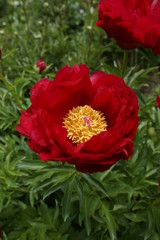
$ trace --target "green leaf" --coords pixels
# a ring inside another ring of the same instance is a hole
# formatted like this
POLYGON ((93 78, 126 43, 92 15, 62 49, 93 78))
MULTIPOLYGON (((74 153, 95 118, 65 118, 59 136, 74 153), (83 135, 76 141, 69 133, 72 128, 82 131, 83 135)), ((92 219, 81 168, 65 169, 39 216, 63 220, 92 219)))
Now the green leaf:
POLYGON ((64 197, 62 203, 63 203, 62 205, 62 209, 64 220, 65 222, 69 216, 70 212, 71 205, 72 199, 72 190, 74 178, 72 176, 72 180, 71 178, 67 185, 64 193, 64 197))
POLYGON ((91 229, 91 224, 90 217, 88 211, 88 203, 86 198, 84 201, 84 222, 88 237, 90 235, 91 229))
POLYGON ((81 207, 83 200, 83 186, 80 181, 78 177, 76 175, 75 180, 76 186, 78 191, 79 197, 79 201, 81 207))
POLYGON ((147 220, 148 224, 148 228, 145 234, 144 239, 144 240, 148 240, 154 231, 154 222, 152 214, 149 208, 147 211, 148 219, 147 217, 148 222, 147 220))
POLYGON ((35 170, 44 168, 46 164, 42 162, 39 160, 35 159, 35 161, 33 158, 32 160, 28 160, 20 162, 17 166, 19 169, 28 170, 35 170))
POLYGON ((138 97, 141 104, 144 106, 146 105, 145 99, 144 98, 140 91, 138 89, 134 89, 134 90, 138 97))
POLYGON ((103 218, 104 215, 106 220, 106 225, 108 229, 110 235, 110 239, 112 240, 116 240, 117 239, 116 228, 116 223, 113 216, 110 211, 107 204, 105 202, 101 202, 101 206, 102 206, 100 213, 100 214, 103 218))
POLYGON ((60 183, 52 187, 51 187, 43 193, 43 200, 44 200, 53 193, 59 190, 64 188, 66 184, 67 183, 64 182, 60 183))
POLYGON ((142 213, 140 212, 138 213, 128 213, 124 214, 125 217, 130 220, 134 222, 142 222, 146 220, 145 215, 145 214, 143 211, 142 213))
POLYGON ((81 176, 86 180, 87 180, 88 183, 92 186, 96 187, 96 189, 102 192, 105 196, 109 198, 109 197, 105 188, 98 180, 91 175, 84 173, 82 173, 81 176))
POLYGON ((6 54, 2 56, 2 59, 4 59, 8 57, 17 51, 19 49, 13 49, 7 53, 6 54))

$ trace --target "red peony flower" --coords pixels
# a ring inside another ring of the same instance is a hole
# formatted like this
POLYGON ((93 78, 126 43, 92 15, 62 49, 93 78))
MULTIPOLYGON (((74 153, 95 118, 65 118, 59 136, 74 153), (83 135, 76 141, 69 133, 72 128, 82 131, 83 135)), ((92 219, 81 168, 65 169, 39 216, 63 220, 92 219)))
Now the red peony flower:
POLYGON ((158 96, 157 95, 156 104, 159 109, 160 107, 160 97, 158 96))
POLYGON ((136 132, 138 124, 138 102, 136 94, 127 86, 121 78, 111 74, 107 74, 101 71, 95 72, 89 78, 89 70, 87 66, 83 65, 74 65, 74 67, 65 66, 56 75, 54 81, 50 81, 45 78, 36 83, 31 90, 31 105, 25 112, 21 110, 20 125, 16 127, 20 134, 29 138, 28 143, 30 148, 34 151, 38 153, 42 161, 49 160, 67 162, 76 166, 77 170, 84 172, 94 172, 106 170, 120 159, 127 159, 132 155, 133 149, 133 138, 136 132))
POLYGON ((40 59, 38 62, 37 60, 36 67, 37 68, 39 73, 41 73, 45 70, 43 69, 46 69, 46 65, 44 61, 40 59))
POLYGON ((122 1, 114 0, 100 0, 99 7, 98 5, 99 16, 98 20, 96 24, 98 26, 105 30, 109 37, 114 37, 120 47, 124 49, 133 49, 142 46, 153 49, 155 54, 160 53, 160 0, 142 0, 144 1, 136 0, 120 0, 122 1))

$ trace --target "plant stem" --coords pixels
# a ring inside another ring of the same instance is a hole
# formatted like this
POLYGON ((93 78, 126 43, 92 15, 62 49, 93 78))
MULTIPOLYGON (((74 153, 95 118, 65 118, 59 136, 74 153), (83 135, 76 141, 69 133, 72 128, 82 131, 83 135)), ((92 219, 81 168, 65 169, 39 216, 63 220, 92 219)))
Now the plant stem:
POLYGON ((127 68, 128 55, 128 51, 124 50, 123 61, 122 66, 121 77, 124 78, 125 74, 126 66, 127 68))

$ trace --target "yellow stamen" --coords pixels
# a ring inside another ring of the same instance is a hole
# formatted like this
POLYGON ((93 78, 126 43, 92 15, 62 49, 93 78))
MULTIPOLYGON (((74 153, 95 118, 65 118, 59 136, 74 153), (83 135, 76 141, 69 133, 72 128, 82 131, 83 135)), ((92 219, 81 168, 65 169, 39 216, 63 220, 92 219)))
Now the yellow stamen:
POLYGON ((103 114, 101 111, 94 110, 94 109, 87 105, 83 106, 79 106, 70 110, 66 117, 64 119, 63 123, 63 127, 67 129, 68 134, 67 135, 68 138, 72 140, 72 142, 77 144, 82 143, 88 141, 91 137, 96 135, 102 132, 107 130, 107 123, 103 114))

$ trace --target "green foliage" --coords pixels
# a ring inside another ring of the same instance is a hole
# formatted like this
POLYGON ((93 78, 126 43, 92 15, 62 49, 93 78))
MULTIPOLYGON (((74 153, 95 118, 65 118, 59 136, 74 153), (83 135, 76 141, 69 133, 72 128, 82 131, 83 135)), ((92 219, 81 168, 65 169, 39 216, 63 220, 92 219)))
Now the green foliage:
POLYGON ((0 48, 2 48, 2 57, 0 61, 0 179, 0 227, 4 240, 13 240, 17 239, 24 240, 82 240, 107 240, 158 240, 160 233, 160 194, 158 190, 158 179, 160 175, 160 109, 156 109, 156 97, 159 93, 159 56, 154 57, 150 50, 141 49, 128 52, 128 59, 117 46, 114 41, 108 38, 102 30, 98 29, 95 25, 97 17, 97 7, 98 1, 52 0, 45 1, 41 0, 26 1, 22 0, 16 1, 9 0, 5 1, 0 0, 0 48), (52 79, 60 68, 67 64, 71 65, 75 63, 84 63, 89 66, 91 73, 96 70, 103 70, 108 73, 113 73, 123 77, 125 81, 137 94, 139 98, 139 125, 135 140, 134 155, 127 161, 120 161, 114 166, 103 173, 87 174, 77 172, 74 166, 53 162, 41 162, 36 155, 29 148, 25 139, 19 135, 15 128, 18 123, 21 109, 26 110, 30 103, 30 89, 40 78, 47 76, 52 79), (33 68, 34 64, 41 57, 48 65, 47 70, 42 76, 36 73, 33 68))

